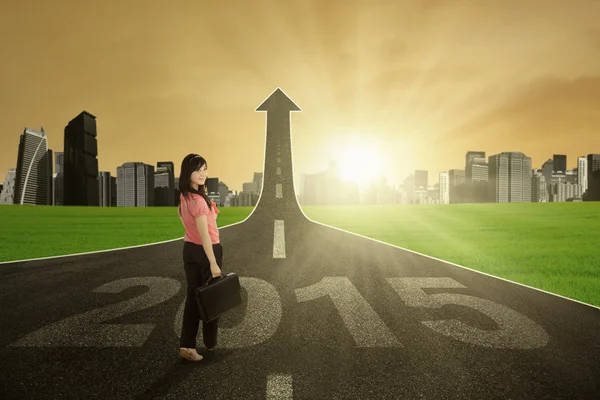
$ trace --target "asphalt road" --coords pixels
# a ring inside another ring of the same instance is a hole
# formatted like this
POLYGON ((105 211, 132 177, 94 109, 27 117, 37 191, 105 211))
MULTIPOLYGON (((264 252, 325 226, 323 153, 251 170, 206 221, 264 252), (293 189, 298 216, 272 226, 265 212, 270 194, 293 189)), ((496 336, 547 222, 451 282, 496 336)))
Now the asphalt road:
MULTIPOLYGON (((308 220, 297 204, 293 190, 289 111, 286 132, 284 113, 268 115, 263 191, 258 205, 244 222, 220 229, 224 251, 223 272, 236 272, 241 278, 243 305, 222 317, 216 361, 193 363, 180 358, 177 351, 186 284, 181 259, 183 240, 101 253, 0 264, 0 296, 1 306, 0 355, 1 399, 488 399, 600 399, 600 309, 374 241, 308 220)), ((200 328, 198 350, 203 352, 200 328)))

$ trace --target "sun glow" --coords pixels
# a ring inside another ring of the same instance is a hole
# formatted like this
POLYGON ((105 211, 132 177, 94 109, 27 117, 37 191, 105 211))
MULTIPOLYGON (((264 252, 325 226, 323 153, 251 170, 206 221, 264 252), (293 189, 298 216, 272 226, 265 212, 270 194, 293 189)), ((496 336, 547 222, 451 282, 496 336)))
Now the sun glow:
POLYGON ((362 140, 356 137, 338 143, 334 151, 334 156, 337 163, 339 177, 344 181, 348 181, 359 182, 363 184, 376 180, 383 174, 386 164, 384 156, 378 143, 368 140, 362 140))

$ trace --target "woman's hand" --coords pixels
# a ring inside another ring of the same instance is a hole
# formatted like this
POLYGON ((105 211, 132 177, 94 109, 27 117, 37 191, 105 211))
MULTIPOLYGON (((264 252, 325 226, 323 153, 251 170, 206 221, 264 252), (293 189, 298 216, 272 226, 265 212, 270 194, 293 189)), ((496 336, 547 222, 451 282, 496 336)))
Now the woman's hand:
POLYGON ((216 262, 210 264, 210 268, 212 275, 213 278, 215 278, 221 275, 221 270, 216 262))

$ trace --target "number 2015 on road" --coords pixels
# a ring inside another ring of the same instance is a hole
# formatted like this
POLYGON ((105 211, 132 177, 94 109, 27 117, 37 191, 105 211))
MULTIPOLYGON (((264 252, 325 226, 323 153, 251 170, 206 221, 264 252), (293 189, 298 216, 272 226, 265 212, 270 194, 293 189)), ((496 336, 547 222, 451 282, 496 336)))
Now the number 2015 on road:
MULTIPOLYGON (((118 293, 128 288, 145 285, 149 290, 139 296, 72 316, 41 328, 13 342, 10 346, 61 347, 137 347, 143 346, 156 324, 108 324, 104 322, 166 302, 181 290, 181 284, 176 279, 161 277, 134 277, 112 281, 94 289, 93 293, 118 293)), ((427 294, 423 289, 433 288, 440 289, 466 288, 461 284, 448 277, 394 277, 385 279, 407 307, 440 308, 445 305, 459 305, 471 308, 487 316, 498 325, 498 329, 486 330, 471 326, 455 319, 429 320, 420 322, 438 334, 475 345, 492 348, 532 349, 545 346, 550 339, 544 329, 527 317, 503 305, 475 296, 452 293, 427 294)), ((324 277, 317 283, 294 290, 297 302, 307 302, 325 296, 329 297, 358 347, 402 347, 401 339, 395 336, 347 277, 324 277)), ((220 346, 228 348, 247 348, 266 341, 274 335, 280 325, 282 314, 281 300, 275 287, 264 280, 251 277, 240 277, 240 283, 247 293, 247 307, 243 320, 232 328, 220 328, 220 346)), ((173 327, 176 335, 180 333, 185 298, 177 311, 173 327)))

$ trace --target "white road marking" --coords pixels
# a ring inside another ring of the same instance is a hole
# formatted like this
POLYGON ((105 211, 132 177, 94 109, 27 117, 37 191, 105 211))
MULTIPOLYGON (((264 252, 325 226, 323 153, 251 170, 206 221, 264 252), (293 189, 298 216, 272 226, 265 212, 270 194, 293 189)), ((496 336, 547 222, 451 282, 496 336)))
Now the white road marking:
POLYGON ((431 320, 421 321, 422 324, 439 333, 457 340, 481 346, 492 348, 502 348, 531 349, 546 346, 550 339, 543 328, 524 315, 503 305, 479 297, 457 293, 439 293, 431 294, 427 293, 422 289, 457 288, 467 288, 451 278, 443 277, 402 277, 397 278, 385 278, 408 307, 441 308, 447 305, 457 305, 473 308, 493 320, 500 329, 484 330, 454 319, 431 320))
POLYGON ((112 302, 62 319, 40 328, 14 342, 9 346, 36 347, 142 347, 155 327, 153 323, 104 323, 134 312, 140 311, 160 304, 168 300, 180 291, 181 285, 179 281, 172 278, 147 276, 149 277, 130 277, 108 282, 92 290, 95 293, 119 293, 132 287, 147 287, 148 290, 135 297, 116 302, 112 302))
POLYGON ((281 162, 281 158, 279 156, 277 159, 277 162, 281 162))
MULTIPOLYGON (((262 343, 270 339, 275 333, 280 325, 282 317, 282 307, 281 300, 276 288, 268 282, 259 278, 239 276, 240 284, 247 293, 247 307, 242 321, 232 327, 219 327, 219 346, 223 348, 248 348, 262 343)), ((174 332, 179 340, 181 330, 186 299, 184 298, 177 313, 174 324, 174 332)), ((197 335, 197 343, 202 343, 203 337, 203 329, 201 323, 197 335)))
POLYGON ((282 190, 282 184, 278 183, 276 185, 276 198, 281 198, 283 197, 282 190))
POLYGON ((286 258, 285 251, 284 220, 274 220, 274 231, 273 254, 273 258, 286 258))
POLYGON ((277 175, 281 175, 281 167, 277 167, 277 175))
POLYGON ((324 296, 329 296, 343 321, 348 331, 354 339, 358 347, 402 347, 400 343, 382 319, 347 277, 324 277, 318 282, 309 286, 295 289, 296 298, 298 302, 302 302, 314 300, 324 296))
POLYGON ((266 398, 268 400, 284 400, 293 399, 292 375, 276 374, 272 374, 268 376, 266 398))

